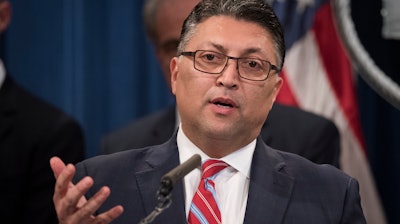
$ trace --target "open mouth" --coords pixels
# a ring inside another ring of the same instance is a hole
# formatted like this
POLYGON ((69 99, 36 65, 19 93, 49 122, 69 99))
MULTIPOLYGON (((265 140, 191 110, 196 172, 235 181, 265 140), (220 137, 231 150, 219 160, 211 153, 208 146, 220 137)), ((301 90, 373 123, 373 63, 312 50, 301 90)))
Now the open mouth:
POLYGON ((231 100, 227 99, 217 98, 218 99, 214 99, 211 103, 220 107, 227 108, 232 108, 236 107, 236 104, 231 100))

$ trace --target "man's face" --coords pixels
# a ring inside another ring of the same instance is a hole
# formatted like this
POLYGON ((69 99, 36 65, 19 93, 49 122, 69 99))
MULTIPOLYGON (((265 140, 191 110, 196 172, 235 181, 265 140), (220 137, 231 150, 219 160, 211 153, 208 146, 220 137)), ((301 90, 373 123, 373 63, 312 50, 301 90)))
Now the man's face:
POLYGON ((0 34, 2 33, 7 29, 11 19, 11 5, 9 1, 0 1, 0 34))
MULTIPOLYGON (((272 70, 268 79, 264 81, 251 81, 240 78, 236 66, 236 60, 229 60, 226 69, 220 74, 206 74, 195 69, 193 65, 193 57, 189 56, 174 57, 171 62, 172 92, 175 94, 184 132, 193 142, 199 146, 205 141, 203 137, 221 141, 228 141, 239 149, 257 137, 282 84, 282 79, 272 70)), ((268 61, 276 65, 277 61, 272 39, 267 31, 257 24, 252 23, 226 16, 215 16, 205 20, 195 28, 195 33, 187 44, 185 51, 208 50, 219 52, 234 57, 254 57, 268 61)))
POLYGON ((156 19, 156 28, 158 37, 155 44, 156 54, 160 64, 167 83, 170 87, 170 72, 169 67, 170 61, 176 54, 180 36, 182 25, 185 19, 189 14, 194 7, 200 0, 174 0, 170 1, 166 1, 165 4, 161 4, 156 19))

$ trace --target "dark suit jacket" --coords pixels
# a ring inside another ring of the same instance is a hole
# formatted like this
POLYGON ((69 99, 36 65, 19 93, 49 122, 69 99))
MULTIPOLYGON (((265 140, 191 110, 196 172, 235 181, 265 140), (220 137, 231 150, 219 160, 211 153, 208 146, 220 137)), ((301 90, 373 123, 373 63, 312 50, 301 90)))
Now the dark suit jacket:
MULTIPOLYGON (((340 141, 340 136, 337 128, 333 122, 320 116, 292 107, 275 104, 270 112, 261 132, 262 139, 270 146, 277 149, 297 154, 317 163, 326 163, 339 167, 340 141)), ((176 122, 175 111, 175 107, 173 106, 138 120, 110 134, 102 139, 100 154, 107 154, 123 150, 142 147, 164 143, 171 137, 174 131, 176 122)))
MULTIPOLYGON (((280 224, 337 224, 342 223, 355 224, 366 223, 361 208, 357 181, 330 165, 319 165, 311 162, 297 155, 275 150, 266 145, 261 138, 258 138, 251 167, 249 191, 244 223, 252 224, 267 223, 280 224)), ((104 185, 109 186, 111 190, 110 196, 98 212, 103 212, 120 203, 124 208, 124 214, 112 223, 137 223, 154 209, 156 202, 156 193, 159 187, 161 177, 180 163, 175 135, 170 140, 161 145, 125 151, 108 155, 97 156, 78 164, 75 181, 88 175, 94 178, 94 185, 86 197, 91 197, 104 185)), ((183 186, 182 182, 178 181, 173 188, 171 206, 155 219, 153 223, 186 223, 183 186)))
POLYGON ((13 223, 26 223, 33 224, 58 223, 52 199, 55 183, 55 179, 49 164, 50 157, 57 155, 67 162, 75 163, 84 159, 84 143, 82 131, 78 123, 61 111, 32 95, 17 85, 10 77, 7 76, 0 90, 0 175, 1 182, 0 187, 1 196, 0 203, 0 216, 2 220, 9 220, 13 223))

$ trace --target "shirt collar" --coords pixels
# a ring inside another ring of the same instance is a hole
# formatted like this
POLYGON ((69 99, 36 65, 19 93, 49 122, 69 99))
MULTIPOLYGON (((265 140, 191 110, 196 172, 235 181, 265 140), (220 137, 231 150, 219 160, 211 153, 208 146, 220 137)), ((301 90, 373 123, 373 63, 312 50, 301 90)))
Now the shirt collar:
POLYGON ((5 74, 6 76, 5 72, 5 68, 3 63, 1 59, 0 60, 0 90, 3 84, 5 79, 5 74))
MULTIPOLYGON (((233 168, 244 175, 248 178, 250 177, 250 170, 252 159, 256 144, 256 138, 252 142, 240 149, 220 159, 228 164, 233 168)), ((191 142, 183 132, 180 123, 177 135, 177 142, 180 160, 181 163, 189 159, 192 155, 197 154, 201 156, 202 163, 211 157, 207 155, 191 142)))

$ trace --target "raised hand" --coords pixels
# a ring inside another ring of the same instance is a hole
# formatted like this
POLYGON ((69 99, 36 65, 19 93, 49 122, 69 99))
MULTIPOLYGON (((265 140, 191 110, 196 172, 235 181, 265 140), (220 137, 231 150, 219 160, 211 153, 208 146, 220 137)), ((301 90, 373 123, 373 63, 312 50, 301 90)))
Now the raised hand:
POLYGON ((107 211, 96 216, 93 215, 96 211, 110 195, 110 189, 106 186, 101 188, 93 197, 88 200, 83 196, 93 185, 93 179, 90 177, 85 177, 76 184, 72 184, 72 179, 75 173, 75 167, 71 164, 65 165, 61 159, 57 157, 50 158, 50 164, 56 179, 55 189, 53 199, 58 218, 60 224, 80 224, 109 223, 123 213, 123 207, 119 205, 114 207, 107 211))

